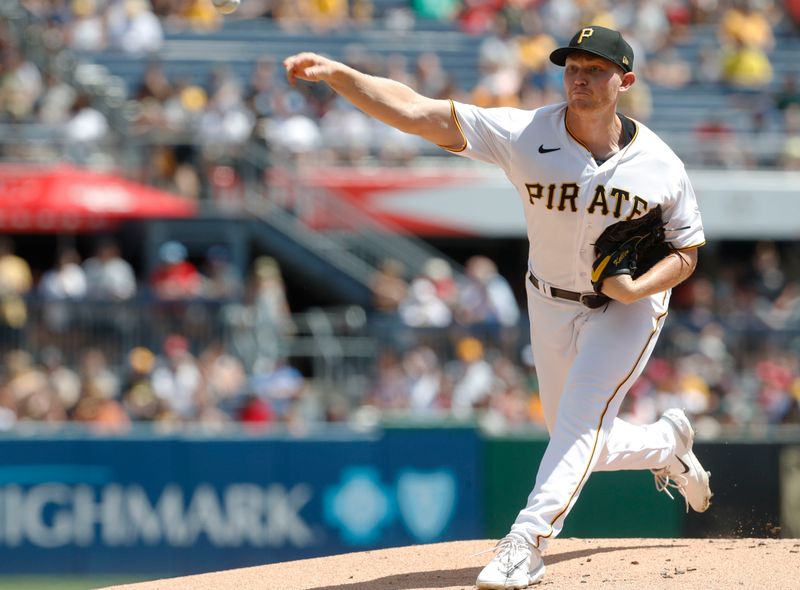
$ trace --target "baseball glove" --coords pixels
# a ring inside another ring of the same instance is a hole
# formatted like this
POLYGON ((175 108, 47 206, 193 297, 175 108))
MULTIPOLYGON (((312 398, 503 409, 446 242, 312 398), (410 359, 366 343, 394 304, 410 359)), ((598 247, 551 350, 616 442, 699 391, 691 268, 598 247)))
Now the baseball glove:
POLYGON ((596 259, 593 264, 591 281, 596 293, 601 293, 604 279, 613 276, 628 274, 635 278, 639 277, 675 249, 665 241, 665 231, 660 204, 639 218, 617 222, 607 227, 598 238, 595 244, 596 259))

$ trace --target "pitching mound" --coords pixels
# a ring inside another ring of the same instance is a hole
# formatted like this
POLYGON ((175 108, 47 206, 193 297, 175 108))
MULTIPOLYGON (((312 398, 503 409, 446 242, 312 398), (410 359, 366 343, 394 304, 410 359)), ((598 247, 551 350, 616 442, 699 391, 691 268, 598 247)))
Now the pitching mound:
MULTIPOLYGON (((582 589, 601 587, 612 589, 652 589, 671 588, 706 590, 740 588, 797 589, 800 566, 800 540, 746 539, 719 540, 677 539, 559 539, 554 541, 545 557, 547 575, 537 588, 582 589)), ((459 590, 472 588, 479 571, 491 557, 491 553, 475 555, 494 546, 494 541, 483 540, 446 543, 347 554, 112 587, 121 590, 413 590, 421 589, 459 590)))

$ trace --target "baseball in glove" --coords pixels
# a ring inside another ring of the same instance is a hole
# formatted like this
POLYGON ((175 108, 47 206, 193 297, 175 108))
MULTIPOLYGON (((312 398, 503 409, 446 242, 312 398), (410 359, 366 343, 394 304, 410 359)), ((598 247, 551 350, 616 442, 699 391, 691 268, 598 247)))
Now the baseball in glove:
POLYGON ((675 249, 665 241, 665 231, 660 204, 639 218, 617 222, 607 227, 600 235, 595 244, 596 259, 593 264, 591 281, 596 293, 601 293, 603 282, 606 278, 629 273, 635 280, 675 249))

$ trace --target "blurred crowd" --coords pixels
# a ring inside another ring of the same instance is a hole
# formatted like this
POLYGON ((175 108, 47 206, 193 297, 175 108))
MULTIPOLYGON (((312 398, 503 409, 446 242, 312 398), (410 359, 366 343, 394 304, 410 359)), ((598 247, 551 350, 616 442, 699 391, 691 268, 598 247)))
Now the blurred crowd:
POLYGON ((371 287, 374 295, 374 310, 386 314, 395 314, 404 325, 411 327, 446 327, 453 324, 468 325, 477 324, 507 326, 515 326, 519 322, 520 312, 515 295, 510 285, 500 273, 494 261, 485 256, 475 255, 466 260, 463 279, 460 283, 455 279, 451 264, 442 258, 435 257, 428 260, 418 274, 406 281, 407 272, 399 261, 392 259, 385 260, 373 278, 371 287))
MULTIPOLYGON (((208 428, 226 428, 243 422, 253 429, 281 425, 300 433, 316 422, 370 423, 381 416, 420 419, 477 419, 486 429, 525 425, 544 428, 536 374, 521 297, 487 256, 470 256, 458 278, 447 260, 433 257, 419 272, 407 272, 396 260, 387 260, 373 280, 374 303, 366 310, 367 321, 334 333, 339 337, 358 336, 371 341, 369 361, 347 374, 348 358, 337 358, 339 380, 328 381, 307 368, 307 360, 293 354, 292 340, 301 335, 278 262, 265 256, 254 259, 245 279, 231 278, 235 273, 212 270, 225 257, 217 248, 208 253, 206 264, 191 269, 182 244, 168 240, 159 250, 161 261, 149 277, 137 277, 114 243, 106 240, 84 261, 71 249, 61 254, 55 267, 41 272, 32 270, 7 239, 0 241, 0 425, 5 428, 30 422, 81 422, 106 432, 123 432, 142 421, 167 429, 199 423, 208 428), (172 286, 162 291, 165 265, 177 268, 172 286), (138 306, 124 307, 124 302, 138 301, 138 306)), ((670 317, 656 351, 623 405, 622 416, 639 424, 655 421, 663 410, 676 404, 696 416, 699 432, 712 437, 728 426, 756 431, 772 425, 800 424, 800 249, 790 243, 760 242, 755 248, 720 252, 711 247, 695 276, 675 290, 670 317)))
MULTIPOLYGON (((560 71, 549 64, 547 55, 578 27, 588 22, 619 28, 635 48, 638 82, 620 107, 629 115, 646 122, 652 117, 654 89, 718 88, 720 101, 683 132, 693 134, 692 149, 696 164, 717 167, 765 166, 800 169, 800 97, 795 70, 775 72, 771 57, 776 48, 776 35, 796 39, 797 2, 773 0, 649 0, 617 2, 602 0, 495 0, 380 2, 373 0, 341 0, 334 2, 289 2, 277 0, 250 0, 228 19, 265 18, 285 29, 345 31, 373 25, 406 32, 425 22, 440 22, 480 39, 476 82, 464 88, 434 52, 381 54, 344 38, 344 61, 367 72, 404 81, 427 96, 452 98, 485 106, 509 105, 530 108, 561 99, 560 71), (767 133, 779 136, 769 147, 760 141, 767 133), (695 56, 678 50, 694 42, 695 56), (735 122, 723 113, 734 110, 735 122)), ((292 90, 285 82, 279 55, 263 55, 245 78, 221 64, 202 80, 172 73, 160 57, 166 33, 183 30, 214 31, 224 24, 209 0, 23 0, 22 4, 36 19, 39 41, 38 60, 25 55, 30 46, 0 23, 3 72, 0 81, 0 120, 46 124, 58 129, 67 144, 89 145, 121 135, 150 139, 161 148, 150 150, 141 166, 151 181, 190 196, 201 197, 203 182, 214 182, 212 164, 238 158, 240 146, 252 141, 266 146, 277 159, 288 155, 291 162, 356 162, 405 163, 436 151, 420 140, 394 130, 367 117, 319 85, 302 85, 292 90), (115 128, 106 109, 93 103, 93 96, 73 86, 52 55, 65 48, 81 55, 117 52, 148 60, 142 79, 128 89, 123 121, 115 128)), ((108 150, 74 150, 74 157, 87 161, 108 158, 108 150)))
MULTIPOLYGON (((652 359, 624 402, 622 416, 636 423, 652 423, 668 407, 681 406, 698 418, 698 430, 705 436, 715 436, 725 427, 751 429, 756 432, 768 425, 800 424, 800 250, 794 243, 761 242, 750 252, 747 247, 721 252, 706 247, 698 273, 674 291, 670 316, 652 359)), ((513 322, 504 325, 498 310, 480 332, 455 330, 444 349, 440 340, 426 342, 419 332, 410 346, 389 348, 378 363, 377 378, 369 399, 376 407, 393 412, 408 412, 418 415, 468 415, 477 412, 488 427, 526 423, 544 426, 539 400, 535 361, 527 342, 527 328, 509 332, 513 322)), ((447 296, 440 296, 437 308, 446 307, 447 296)), ((422 278, 439 272, 428 270, 422 278)))
MULTIPOLYGON (((488 428, 522 424, 544 427, 521 287, 503 277, 493 259, 477 255, 466 260, 462 279, 443 258, 433 258, 421 269, 406 269, 396 260, 386 259, 372 279, 373 300, 359 334, 374 343, 370 368, 346 383, 327 384, 290 354, 300 330, 278 261, 260 256, 243 269, 222 245, 197 253, 175 240, 160 245, 154 267, 145 274, 124 258, 114 241, 101 241, 92 253, 63 247, 51 268, 33 269, 10 240, 0 239, 0 427, 29 422, 84 422, 107 432, 123 432, 139 421, 170 428, 197 421, 211 428, 246 422, 252 429, 278 424, 300 431, 317 421, 370 421, 381 415, 480 420, 488 428)), ((423 143, 368 118, 317 84, 288 88, 277 55, 258 58, 246 80, 221 65, 204 81, 172 75, 159 53, 172 30, 217 31, 224 23, 209 0, 24 0, 20 3, 35 17, 33 28, 18 30, 0 16, 0 123, 5 131, 0 156, 23 157, 32 149, 50 149, 75 161, 108 163, 115 135, 147 146, 141 168, 149 182, 198 199, 208 187, 235 195, 242 147, 260 143, 278 164, 359 163, 407 164, 427 153, 423 143), (65 49, 82 55, 117 53, 147 62, 122 111, 112 111, 89 90, 76 84, 58 57, 65 49), (54 131, 56 141, 34 144, 26 134, 54 131)), ((548 53, 585 22, 621 28, 634 46, 639 80, 623 108, 634 118, 650 120, 655 89, 717 88, 723 102, 691 130, 698 165, 727 168, 753 165, 800 169, 800 91, 795 71, 776 73, 771 59, 779 36, 797 38, 800 2, 769 0, 495 0, 333 1, 246 0, 233 18, 265 18, 283 30, 343 31, 375 25, 401 34, 428 20, 480 39, 477 82, 463 88, 435 52, 382 55, 348 44, 344 60, 365 71, 403 81, 430 97, 447 97, 488 106, 533 107, 560 99, 559 71, 548 64, 548 53), (746 137, 721 114, 732 103, 748 114, 746 137), (781 145, 754 155, 760 139, 779 131, 781 145), (679 48, 707 36, 693 61, 679 48)), ((664 408, 678 404, 698 418, 698 430, 711 436, 726 426, 753 428, 800 422, 800 257, 796 244, 761 243, 752 251, 722 253, 707 245, 697 274, 674 292, 673 309, 653 358, 625 401, 622 415, 635 422, 653 422, 664 408)))
MULTIPOLYGON (((83 261, 75 248, 63 248, 52 269, 33 269, 25 258, 16 254, 12 241, 0 238, 0 347, 4 353, 0 367, 0 423, 4 428, 30 421, 57 423, 67 421, 84 422, 108 432, 126 431, 133 421, 151 421, 167 428, 181 423, 200 422, 210 427, 230 422, 292 422, 291 415, 309 402, 306 379, 286 363, 282 341, 295 330, 278 261, 265 255, 255 258, 245 278, 235 270, 229 253, 223 246, 212 246, 201 261, 191 260, 186 245, 174 240, 161 244, 157 262, 149 275, 138 276, 132 264, 121 256, 119 246, 111 239, 100 240, 94 252, 83 261)), ((324 415, 309 414, 308 421, 324 420, 324 415)))
POLYGON ((146 304, 173 311, 182 308, 172 302, 243 303, 256 303, 264 308, 264 312, 275 325, 283 325, 289 322, 290 313, 283 279, 278 262, 269 256, 260 256, 253 261, 245 277, 234 261, 230 251, 225 245, 212 245, 199 255, 191 256, 187 246, 176 240, 165 241, 159 246, 157 259, 149 271, 136 271, 131 263, 122 256, 118 245, 112 238, 100 238, 91 254, 83 259, 75 247, 61 247, 53 267, 45 269, 33 269, 24 257, 16 253, 13 240, 0 236, 0 325, 17 330, 22 329, 28 321, 27 303, 39 306, 43 327, 51 333, 65 333, 96 311, 82 304, 89 303, 108 310, 119 304, 121 317, 127 312, 125 304, 146 304))

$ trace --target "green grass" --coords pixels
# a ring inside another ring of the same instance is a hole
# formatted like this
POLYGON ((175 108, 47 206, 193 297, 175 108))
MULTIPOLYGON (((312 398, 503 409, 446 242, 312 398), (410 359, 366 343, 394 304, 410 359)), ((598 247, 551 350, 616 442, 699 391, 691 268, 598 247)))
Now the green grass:
POLYGON ((122 584, 138 582, 148 579, 143 577, 103 576, 38 576, 23 575, 19 576, 0 576, 0 590, 87 590, 122 584))

